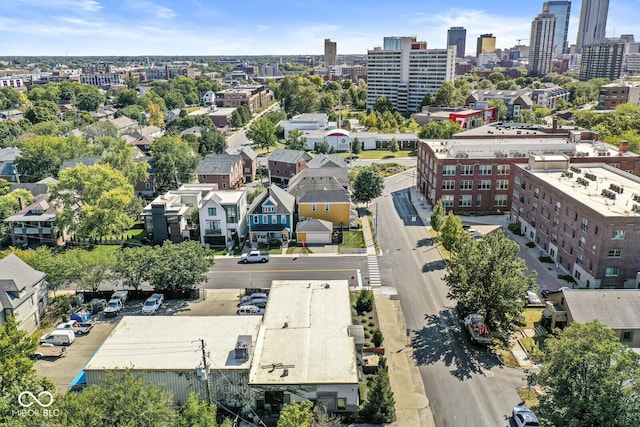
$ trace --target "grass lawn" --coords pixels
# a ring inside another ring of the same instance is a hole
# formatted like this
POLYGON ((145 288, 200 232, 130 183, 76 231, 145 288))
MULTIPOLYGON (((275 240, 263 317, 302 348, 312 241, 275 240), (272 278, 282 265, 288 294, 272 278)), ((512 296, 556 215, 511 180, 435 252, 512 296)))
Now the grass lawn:
MULTIPOLYGON (((362 150, 356 157, 355 155, 352 157, 359 159, 377 159, 398 158, 413 157, 417 156, 416 151, 414 150, 399 150, 394 153, 388 150, 362 150)), ((349 158, 350 156, 348 152, 339 154, 345 158, 349 158)))
POLYGON ((286 148, 286 146, 283 141, 278 141, 275 145, 269 148, 268 150, 261 147, 255 144, 252 144, 251 147, 258 155, 263 155, 268 156, 272 153, 275 148, 286 148))
POLYGON ((359 231, 343 231, 343 243, 338 246, 344 248, 365 248, 364 239, 362 231, 358 230, 359 231))
POLYGON ((523 312, 524 324, 523 328, 529 329, 533 329, 541 322, 543 309, 541 308, 526 308, 523 312))
POLYGON ((537 394, 533 388, 527 387, 518 387, 517 390, 521 400, 526 406, 532 409, 538 407, 540 403, 539 398, 537 394))
POLYGON ((289 248, 288 246, 286 253, 289 254, 305 254, 312 253, 312 251, 307 247, 294 246, 290 246, 289 248))
POLYGON ((494 349, 496 353, 502 361, 504 365, 511 367, 519 367, 519 366, 515 357, 509 348, 505 348, 500 346, 501 347, 495 347, 494 349))

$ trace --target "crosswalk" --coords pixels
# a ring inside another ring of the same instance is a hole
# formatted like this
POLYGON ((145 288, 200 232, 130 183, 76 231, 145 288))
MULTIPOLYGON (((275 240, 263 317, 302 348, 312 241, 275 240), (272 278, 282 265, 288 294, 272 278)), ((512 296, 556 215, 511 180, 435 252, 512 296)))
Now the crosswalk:
POLYGON ((369 277, 368 278, 368 283, 370 287, 381 287, 382 283, 381 284, 380 274, 377 256, 369 256, 367 257, 369 277))

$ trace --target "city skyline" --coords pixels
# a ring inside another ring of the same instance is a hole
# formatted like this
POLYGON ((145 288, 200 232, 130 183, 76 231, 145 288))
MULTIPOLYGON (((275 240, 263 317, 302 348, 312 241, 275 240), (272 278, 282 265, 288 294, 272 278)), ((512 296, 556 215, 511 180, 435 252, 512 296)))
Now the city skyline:
MULTIPOLYGON (((61 56, 104 55, 288 55, 301 54, 322 55, 326 37, 338 43, 338 54, 366 54, 368 50, 380 45, 385 36, 413 36, 428 43, 428 48, 445 48, 448 28, 462 25, 467 31, 467 39, 473 41, 481 34, 492 33, 497 37, 497 48, 513 47, 517 39, 528 38, 531 21, 541 10, 543 1, 520 4, 499 0, 478 8, 476 3, 464 0, 453 8, 441 8, 433 4, 425 5, 403 0, 390 4, 366 3, 360 0, 346 3, 329 0, 313 13, 303 4, 285 0, 277 3, 249 2, 239 9, 233 4, 210 5, 200 0, 189 0, 179 3, 162 0, 144 0, 133 3, 120 0, 105 1, 93 0, 17 0, 3 6, 3 15, 0 19, 0 35, 4 42, 0 55, 28 56, 35 55, 61 56)), ((640 13, 630 0, 614 1, 610 4, 607 22, 607 37, 630 32, 640 38, 640 13)), ((568 36, 569 45, 576 42, 581 2, 576 0, 572 5, 568 36)), ((474 43, 467 42, 467 52, 474 43)))

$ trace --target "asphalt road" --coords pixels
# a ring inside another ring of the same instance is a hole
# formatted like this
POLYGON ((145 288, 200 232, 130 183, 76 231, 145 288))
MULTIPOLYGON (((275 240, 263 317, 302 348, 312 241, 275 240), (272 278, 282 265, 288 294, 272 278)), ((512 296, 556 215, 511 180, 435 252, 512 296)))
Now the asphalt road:
POLYGON ((479 426, 508 426, 512 407, 520 402, 515 388, 524 384, 524 373, 517 369, 503 367, 495 356, 482 347, 476 347, 470 343, 467 334, 462 328, 452 301, 447 298, 447 288, 443 280, 445 265, 440 255, 419 219, 414 221, 417 214, 410 201, 408 188, 413 184, 413 177, 410 171, 385 180, 385 194, 377 200, 378 207, 371 207, 378 215, 378 240, 384 254, 379 260, 382 283, 397 288, 414 352, 424 383, 437 426, 454 426, 458 427, 479 426))
POLYGON ((240 129, 228 137, 227 138, 227 146, 230 151, 238 151, 244 146, 248 146, 252 144, 251 140, 246 137, 246 131, 253 121, 261 117, 271 111, 276 111, 280 109, 279 103, 275 103, 264 111, 263 113, 252 118, 250 122, 241 129, 240 129))
POLYGON ((365 281, 368 273, 366 256, 346 256, 335 256, 310 257, 300 256, 271 256, 269 263, 257 264, 239 264, 239 258, 229 257, 216 257, 214 265, 208 275, 208 282, 201 287, 208 289, 243 288, 269 288, 272 280, 322 280, 345 279, 349 280, 353 277, 357 277, 357 269, 360 269, 362 280, 365 281))

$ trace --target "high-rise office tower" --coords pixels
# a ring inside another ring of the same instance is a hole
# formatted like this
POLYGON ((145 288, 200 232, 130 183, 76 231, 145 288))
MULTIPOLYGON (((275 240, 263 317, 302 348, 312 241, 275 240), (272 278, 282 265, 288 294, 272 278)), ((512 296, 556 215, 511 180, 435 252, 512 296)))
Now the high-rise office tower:
POLYGON ((595 41, 605 38, 606 34, 606 27, 609 5, 609 0, 582 0, 579 24, 576 45, 576 52, 580 53, 585 45, 591 44, 595 41))
POLYGON ((619 39, 600 39, 599 41, 583 46, 581 58, 579 79, 584 81, 596 78, 607 78, 611 80, 619 79, 621 75, 625 49, 625 43, 619 39))
POLYGON ((464 58, 465 54, 466 42, 466 29, 463 27, 451 27, 447 33, 447 46, 455 45, 457 50, 457 58, 464 58))
POLYGON ((491 34, 483 34, 478 37, 477 42, 476 57, 483 53, 491 53, 495 52, 496 42, 496 38, 491 34))
POLYGON ((337 43, 330 40, 332 39, 324 39, 324 61, 327 66, 332 66, 336 65, 337 49, 337 43))
POLYGON ((556 15, 548 13, 544 13, 536 16, 531 25, 529 64, 528 69, 530 74, 541 76, 548 74, 551 70, 552 64, 552 56, 554 44, 554 38, 556 27, 556 15))
POLYGON ((381 96, 386 96, 391 102, 394 108, 400 112, 417 112, 424 97, 429 93, 435 95, 444 81, 453 82, 455 75, 455 68, 456 46, 450 46, 445 49, 427 49, 427 43, 423 41, 417 41, 415 37, 385 37, 383 47, 368 51, 367 58, 367 108, 372 108, 377 99, 381 96))
POLYGON ((553 44, 553 58, 560 58, 564 53, 568 53, 568 47, 567 40, 571 5, 571 1, 547 1, 543 3, 542 13, 551 13, 556 16, 555 34, 553 44))

